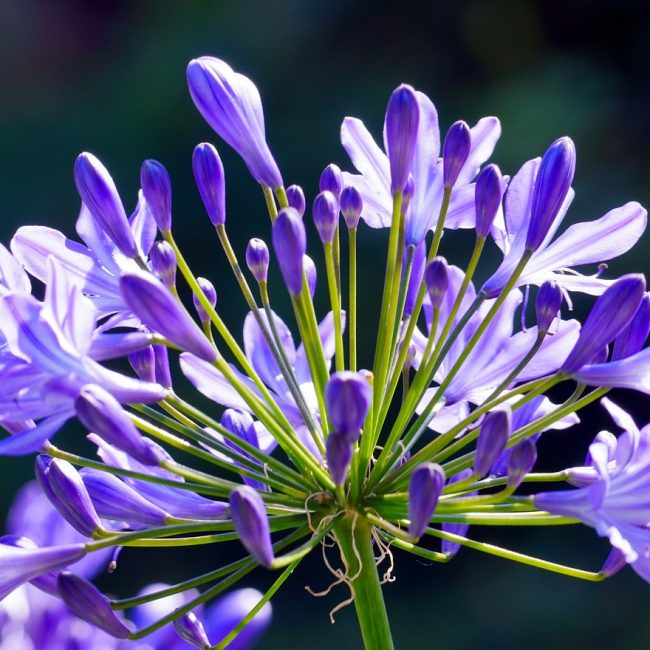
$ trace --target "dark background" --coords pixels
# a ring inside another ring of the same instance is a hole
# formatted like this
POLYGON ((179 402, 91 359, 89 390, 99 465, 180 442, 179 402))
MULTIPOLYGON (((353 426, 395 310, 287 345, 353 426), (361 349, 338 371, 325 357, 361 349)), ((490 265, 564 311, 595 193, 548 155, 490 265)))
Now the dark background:
MULTIPOLYGON (((379 136, 387 95, 403 80, 430 94, 437 106, 443 131, 456 118, 472 122, 490 113, 501 118, 504 132, 493 159, 512 175, 523 161, 540 154, 554 138, 568 133, 578 145, 577 196, 567 221, 596 218, 632 198, 648 205, 650 149, 649 3, 628 0, 401 2, 343 1, 213 2, 4 0, 0 5, 0 238, 6 243, 18 225, 40 223, 72 233, 79 203, 72 180, 72 162, 81 150, 93 151, 108 165, 128 206, 135 205, 140 161, 151 156, 164 162, 173 177, 176 237, 192 257, 195 270, 215 280, 223 315, 237 332, 244 312, 194 188, 189 159, 196 142, 214 140, 223 157, 228 179, 229 233, 241 255, 247 238, 270 234, 262 197, 240 161, 203 123, 187 94, 184 72, 188 59, 205 54, 218 55, 255 80, 263 96, 269 141, 287 183, 299 182, 312 200, 322 167, 332 160, 350 169, 337 136, 343 115, 359 116, 379 136)), ((471 648, 638 649, 650 644, 649 587, 629 569, 603 584, 583 583, 463 550, 450 566, 433 566, 399 555, 396 568, 397 581, 385 590, 397 648, 471 648)), ((336 626, 330 626, 326 612, 347 595, 342 587, 328 598, 315 599, 304 592, 305 583, 322 589, 329 579, 316 555, 304 563, 274 601, 275 621, 261 648, 356 648, 361 645, 351 608, 339 614, 336 626)), ((473 530, 474 536, 577 566, 598 569, 609 547, 589 529, 565 527, 548 530, 473 530)), ((124 595, 147 581, 181 579, 200 564, 204 570, 238 554, 237 547, 202 552, 123 554, 121 570, 101 584, 124 595)), ((541 467, 558 468, 580 462, 590 439, 610 423, 597 407, 588 414, 582 432, 548 434, 540 447, 541 467)), ((383 267, 370 262, 383 258, 383 235, 363 229, 360 254, 365 274, 361 313, 368 319, 364 352, 372 352, 377 294, 372 282, 383 275, 383 267)), ((2 509, 7 509, 16 488, 30 475, 32 459, 3 460, 2 509)), ((649 269, 647 238, 622 260, 612 262, 610 274, 649 269)), ((463 238, 450 237, 444 255, 461 265, 468 257, 463 238)), ((642 398, 627 393, 618 400, 634 410, 641 425, 649 420, 642 398)), ((250 581, 260 587, 270 584, 269 576, 259 571, 250 581)))

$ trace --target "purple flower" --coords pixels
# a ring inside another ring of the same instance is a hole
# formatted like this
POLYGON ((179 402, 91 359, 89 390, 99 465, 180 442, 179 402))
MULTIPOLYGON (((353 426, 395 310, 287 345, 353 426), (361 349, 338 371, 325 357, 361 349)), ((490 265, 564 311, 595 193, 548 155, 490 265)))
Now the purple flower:
POLYGON ((163 283, 167 287, 171 289, 176 283, 177 261, 176 255, 173 249, 169 243, 165 241, 155 242, 150 253, 150 265, 153 272, 163 283))
POLYGON ((504 183, 500 170, 496 165, 490 164, 483 169, 479 174, 476 180, 475 198, 476 214, 476 236, 480 238, 485 238, 489 233, 501 204, 504 183))
POLYGON ((75 162, 74 175, 76 185, 83 202, 88 208, 93 218, 103 231, 114 243, 119 250, 130 259, 138 255, 137 247, 121 200, 113 180, 106 169, 96 157, 89 153, 82 153, 75 162))
POLYGON ((357 229, 363 208, 363 200, 358 190, 353 186, 348 186, 343 189, 340 198, 340 208, 347 226, 350 229, 357 229))
POLYGON ((225 177, 223 165, 215 147, 208 143, 201 143, 193 151, 192 164, 195 181, 207 213, 214 227, 224 225, 226 216, 225 199, 225 177))
POLYGON ((469 155, 471 146, 471 135, 470 128, 464 121, 460 120, 452 124, 449 129, 445 138, 443 148, 443 183, 446 188, 452 188, 456 182, 461 170, 469 155))
POLYGON ((173 622, 175 630, 180 638, 200 649, 211 648, 211 644, 207 636, 202 622, 193 612, 189 612, 173 622))
POLYGON ((426 268, 425 275, 425 279, 428 295, 433 309, 439 309, 441 305, 449 285, 449 275, 447 262, 444 258, 439 256, 433 259, 426 268))
POLYGON ((409 485, 409 534, 416 539, 421 537, 424 533, 435 510, 445 482, 444 472, 440 466, 432 463, 423 463, 414 469, 411 475, 409 485))
POLYGON ((81 477, 75 468, 65 460, 55 459, 46 455, 39 455, 36 460, 35 467, 35 475, 41 488, 52 504, 70 525, 86 537, 91 537, 103 528, 102 526, 92 500, 81 477))
POLYGON ((174 296, 158 279, 146 272, 133 272, 121 276, 120 285, 126 302, 134 313, 151 329, 158 332, 177 345, 207 361, 212 362, 218 357, 215 349, 185 309, 174 296))
POLYGON ((518 487, 527 475, 532 470, 537 458, 537 454, 535 442, 530 438, 522 440, 513 447, 512 446, 507 468, 507 472, 508 486, 513 489, 518 487))
MULTIPOLYGON (((636 202, 631 202, 609 212, 598 220, 574 224, 558 237, 553 239, 571 204, 574 193, 570 188, 543 241, 535 250, 517 282, 517 287, 529 284, 540 285, 547 280, 556 280, 565 291, 577 291, 597 295, 602 293, 612 282, 601 278, 597 275, 583 276, 572 269, 581 265, 604 262, 628 251, 638 240, 645 230, 648 212, 636 202)), ((540 163, 538 158, 526 162, 509 183, 504 202, 505 210, 505 223, 503 230, 495 225, 491 233, 504 254, 504 258, 500 266, 481 288, 491 297, 498 295, 509 278, 525 250, 527 234, 532 217, 532 204, 540 163)))
POLYGON ((91 583, 78 576, 68 572, 61 572, 58 577, 58 586, 59 594, 70 610, 80 618, 98 627, 114 637, 124 639, 128 638, 130 631, 111 609, 109 600, 91 583))
MULTIPOLYGON (((417 244, 424 239, 428 231, 435 226, 443 199, 443 163, 439 156, 440 142, 437 112, 431 101, 422 93, 416 92, 419 110, 418 130, 411 168, 414 180, 414 193, 406 215, 405 245, 417 244)), ((390 227, 392 210, 390 168, 387 156, 377 145, 363 123, 359 119, 347 117, 341 127, 341 141, 352 162, 361 175, 343 172, 344 185, 356 187, 362 198, 364 207, 362 217, 371 228, 390 227)), ((490 157, 501 131, 499 121, 493 117, 481 119, 471 130, 471 149, 458 177, 445 222, 445 227, 453 229, 475 227, 474 187, 471 183, 481 166, 490 157)))
POLYGON ((270 256, 268 247, 264 241, 258 238, 254 238, 249 241, 246 251, 246 262, 249 269, 256 281, 260 283, 267 281, 270 256))
POLYGON ((255 490, 249 486, 241 486, 232 491, 230 497, 231 517, 236 530, 240 537, 242 543, 259 564, 266 567, 270 567, 274 558, 267 515, 263 500, 255 490))
POLYGON ((41 548, 37 547, 29 549, 4 544, 0 542, 0 600, 4 599, 8 594, 21 585, 51 571, 65 567, 81 559, 86 553, 84 544, 73 544, 41 548))
POLYGON ((419 113, 418 100, 413 88, 403 84, 393 91, 388 102, 385 119, 385 129, 386 149, 390 166, 392 192, 402 192, 406 185, 410 172, 418 133, 419 113))
POLYGON ((143 193, 158 227, 162 234, 170 231, 172 222, 171 201, 171 181, 168 172, 162 164, 154 160, 145 160, 141 167, 140 179, 143 193))
POLYGON ((321 193, 327 191, 334 195, 337 201, 339 200, 343 187, 343 179, 341 170, 336 164, 329 164, 323 171, 319 180, 319 189, 321 193))
POLYGON ((561 371, 567 374, 573 374, 587 364, 627 326, 635 314, 642 300, 645 289, 645 280, 643 276, 638 274, 629 274, 619 279, 606 290, 596 301, 582 327, 580 335, 575 346, 561 367, 561 371))
POLYGON ((638 497, 650 491, 650 426, 639 431, 632 419, 622 409, 615 409, 618 421, 627 427, 616 440, 603 445, 602 438, 596 439, 590 447, 591 471, 594 479, 586 486, 576 489, 537 494, 534 499, 537 507, 558 514, 575 518, 594 528, 600 536, 608 537, 611 544, 622 552, 626 560, 642 578, 650 583, 650 526, 650 513, 647 500, 638 497))
POLYGON ((353 448, 353 444, 346 435, 335 430, 330 433, 326 441, 326 457, 328 469, 336 485, 339 486, 344 484, 352 458, 353 448))
POLYGON ((539 289, 536 298, 535 307, 538 331, 541 333, 546 333, 555 319, 561 307, 563 298, 562 290, 557 282, 551 280, 543 283, 539 289))
POLYGON ((407 251, 413 249, 413 258, 404 307, 404 316, 411 316, 413 312, 425 271, 425 264, 427 255, 426 250, 426 242, 422 242, 415 247, 409 247, 404 250, 402 274, 406 273, 407 251))
POLYGON ((304 225, 298 213, 292 208, 285 208, 280 211, 273 225, 272 238, 277 260, 284 280, 288 290, 293 297, 299 296, 302 290, 303 280, 303 257, 306 251, 306 237, 304 225))
POLYGON ((623 330, 619 335, 615 338, 611 357, 613 361, 628 357, 641 351, 650 332, 650 296, 646 293, 643 297, 637 310, 627 326, 623 330))
POLYGON ((512 415, 509 407, 501 407, 489 412, 483 419, 477 443, 474 464, 474 473, 480 478, 486 476, 497 459, 504 450, 511 432, 512 422, 512 415))
POLYGON ((349 443, 353 443, 359 436, 372 401, 372 389, 367 379, 360 373, 349 371, 335 372, 329 380, 325 389, 325 399, 328 415, 335 431, 345 436, 349 443))
MULTIPOLYGON (((210 305, 214 308, 217 303, 217 293, 213 284, 208 279, 198 276, 197 281, 201 290, 207 299, 210 305)), ((206 311, 198 297, 197 294, 193 293, 192 298, 194 307, 201 322, 205 325, 211 321, 210 315, 206 311)))
POLYGON ((187 80, 191 96, 200 113, 212 128, 241 156, 255 180, 274 189, 283 185, 281 174, 266 142, 263 111, 259 92, 250 79, 234 71, 224 61, 211 57, 201 57, 190 62, 187 69, 187 80))
POLYGON ((321 240, 325 244, 332 243, 338 226, 339 210, 339 205, 336 196, 331 192, 326 190, 317 195, 313 204, 313 220, 321 240))
POLYGON ((286 190, 288 205, 296 210, 301 217, 304 215, 306 207, 306 201, 304 193, 301 187, 297 185, 291 185, 286 190))
POLYGON ((527 234, 525 248, 530 251, 535 251, 541 246, 551 228, 554 221, 560 211, 569 191, 575 171, 576 157, 575 147, 571 139, 567 137, 563 137, 552 143, 542 158, 536 180, 532 198, 530 222, 527 234))

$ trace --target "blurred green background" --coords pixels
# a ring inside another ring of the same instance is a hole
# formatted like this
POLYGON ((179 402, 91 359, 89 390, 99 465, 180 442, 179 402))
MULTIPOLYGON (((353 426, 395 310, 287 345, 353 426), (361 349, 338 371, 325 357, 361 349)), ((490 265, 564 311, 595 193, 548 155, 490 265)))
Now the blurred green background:
MULTIPOLYGON (((379 136, 387 95, 403 80, 430 94, 438 108, 442 130, 459 117, 471 122, 489 113, 501 117, 504 132, 493 159, 512 175, 525 160, 541 154, 554 137, 570 134, 578 148, 577 193, 568 222, 594 218, 631 199, 650 205, 650 78, 650 14, 648 1, 595 0, 411 2, 282 0, 275 2, 236 1, 4 0, 0 5, 0 236, 6 243, 18 225, 40 223, 72 233, 79 203, 72 180, 72 165, 79 151, 91 150, 109 167, 127 205, 135 205, 140 162, 149 156, 163 161, 173 176, 176 236, 191 256, 196 271, 214 279, 225 318, 238 331, 244 311, 193 186, 190 159, 194 144, 209 139, 218 145, 227 171, 230 236, 241 254, 248 238, 270 234, 263 199, 240 160, 215 138, 190 102, 183 73, 188 60, 203 53, 219 56, 255 80, 264 100, 269 142, 288 184, 300 183, 312 201, 323 166, 332 161, 350 169, 337 137, 342 116, 357 115, 379 136)), ((397 647, 509 649, 644 648, 650 645, 650 589, 630 569, 597 586, 511 564, 465 550, 448 566, 434 566, 400 555, 394 572, 398 580, 385 589, 397 647)), ((324 588, 330 580, 317 554, 304 563, 274 601, 275 621, 261 648, 359 648, 361 643, 350 607, 330 626, 327 611, 349 595, 341 587, 322 600, 308 596, 303 587, 324 588)), ((586 568, 598 569, 609 547, 590 530, 571 527, 536 531, 473 530, 476 537, 586 568)), ((175 580, 238 555, 238 547, 198 552, 123 554, 120 569, 100 584, 123 594, 153 580, 175 580)), ((556 468, 581 461, 589 440, 609 422, 596 407, 576 435, 548 434, 540 446, 540 467, 556 468)), ((365 229, 360 253, 366 282, 361 313, 368 315, 364 352, 372 351, 377 277, 381 277, 382 235, 365 229)), ((3 516, 17 487, 31 475, 32 458, 1 461, 3 516)), ((611 274, 650 269, 647 238, 629 255, 610 264, 611 274)), ((467 256, 464 239, 451 237, 444 255, 461 265, 467 256)), ((644 425, 649 411, 637 395, 619 396, 644 425)), ((259 571, 250 582, 261 588, 270 583, 268 575, 259 571)))

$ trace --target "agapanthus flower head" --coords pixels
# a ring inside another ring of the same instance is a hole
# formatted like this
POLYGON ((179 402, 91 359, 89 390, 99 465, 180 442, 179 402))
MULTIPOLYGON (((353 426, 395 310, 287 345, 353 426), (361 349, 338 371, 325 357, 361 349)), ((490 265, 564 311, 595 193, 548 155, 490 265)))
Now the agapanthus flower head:
POLYGON ((193 151, 192 164, 195 181, 207 213, 213 225, 218 226, 223 225, 226 217, 225 196, 225 178, 223 166, 221 159, 215 147, 209 143, 201 143, 193 151))
POLYGON ((445 187, 450 189, 454 186, 462 168, 469 156, 471 144, 471 135, 470 128, 465 121, 460 120, 451 125, 445 137, 443 148, 443 167, 444 171, 443 182, 445 187))
POLYGON ((306 209, 306 201, 303 189, 298 185, 291 185, 286 189, 286 193, 288 205, 296 210, 302 218, 306 209))
POLYGON ((418 101, 414 89, 404 84, 394 90, 389 99, 386 111, 385 126, 386 147, 390 165, 391 187, 393 192, 402 192, 406 185, 411 169, 419 123, 419 110, 418 101))
POLYGON ((93 218, 102 230, 114 243, 117 248, 125 255, 130 258, 138 256, 138 251, 127 217, 124 207, 114 182, 107 170, 95 156, 89 153, 83 153, 77 158, 74 168, 74 176, 76 185, 83 202, 87 207, 93 218))
POLYGON ((532 200, 530 219, 526 240, 526 250, 535 251, 541 246, 553 224, 569 191, 575 173, 576 157, 575 145, 571 139, 565 136, 553 142, 543 156, 536 179, 532 200))
POLYGON ((255 180, 273 189, 283 185, 281 174, 266 142, 263 111, 259 92, 250 79, 236 72, 225 62, 213 57, 201 57, 190 62, 187 68, 187 80, 191 96, 200 113, 212 128, 241 156, 255 180))
POLYGON ((246 262, 250 271, 257 282, 266 282, 268 277, 268 269, 270 261, 270 255, 268 247, 264 241, 258 238, 254 238, 250 240, 246 249, 246 262))
POLYGON ((273 226, 273 243, 279 266, 287 288, 293 297, 297 297, 302 292, 303 278, 303 259, 306 249, 306 236, 303 222, 296 210, 292 208, 285 208, 279 212, 273 226))
POLYGON ((166 233, 171 229, 172 219, 172 209, 171 205, 172 199, 171 181, 168 172, 160 162, 150 159, 144 161, 141 167, 140 174, 140 181, 143 193, 155 221, 159 229, 162 233, 166 233))
MULTIPOLYGON (((627 562, 650 583, 648 488, 649 427, 639 430, 630 416, 608 399, 602 403, 624 434, 599 433, 582 467, 533 472, 540 435, 576 426, 579 410, 615 386, 650 393, 650 303, 642 275, 609 278, 604 262, 628 251, 645 230, 647 212, 631 201, 594 221, 575 224, 555 237, 573 199, 574 145, 567 137, 555 141, 543 157, 527 161, 511 179, 488 161, 502 130, 496 117, 452 124, 441 150, 437 109, 425 94, 401 84, 388 99, 382 150, 359 119, 344 118, 340 138, 357 174, 329 165, 321 176, 312 212, 326 267, 308 256, 304 192, 295 184, 286 190, 267 144, 260 98, 254 85, 220 60, 205 57, 189 63, 188 80, 193 99, 208 122, 241 156, 260 185, 271 223, 272 242, 284 287, 269 276, 270 251, 262 239, 250 239, 244 255, 253 283, 226 229, 224 168, 215 147, 204 143, 195 148, 192 165, 199 192, 247 309, 241 332, 230 330, 235 305, 220 274, 220 302, 211 280, 195 276, 172 231, 170 180, 160 163, 144 162, 137 211, 128 219, 113 181, 96 157, 82 153, 74 172, 84 202, 75 227, 83 245, 50 228, 21 227, 8 250, 0 245, 0 427, 0 456, 41 452, 36 462, 38 504, 21 499, 0 546, 0 595, 58 591, 83 620, 89 643, 121 650, 123 638, 147 638, 148 647, 244 647, 269 621, 268 599, 306 555, 323 546, 326 565, 351 591, 366 647, 393 647, 376 567, 386 561, 388 583, 398 549, 435 562, 451 561, 462 545, 575 577, 601 581, 627 562), (238 539, 249 554, 221 567, 222 553, 210 553, 215 569, 172 585, 151 585, 135 597, 108 599, 89 582, 102 567, 114 572, 123 555, 143 548, 208 546, 238 539), (609 538, 616 551, 594 572, 532 558, 480 541, 481 525, 556 525, 580 521, 609 538), (258 565, 283 572, 266 595, 240 589, 205 609, 204 604, 258 565), (68 453, 52 445, 51 436, 76 416, 99 459, 68 453), (385 256, 357 255, 360 218, 370 227, 389 229, 385 256), (474 230, 474 246, 465 269, 453 264, 446 229, 474 230), (571 291, 597 297, 585 321, 562 319, 562 302, 572 309, 571 291), (481 288, 473 283, 482 275, 490 236, 504 258, 481 288), (538 494, 534 484, 565 481, 578 488, 538 494), (362 279, 384 277, 377 305, 362 279), (293 321, 280 312, 282 289, 288 290, 293 321), (536 323, 528 326, 530 285, 534 285, 536 323), (44 296, 33 295, 28 272, 45 285, 44 296), (211 404, 195 403, 185 394, 193 387, 211 404), (129 360, 135 374, 110 369, 129 360), (338 545, 340 568, 326 549, 338 545), (573 268, 595 264, 592 276, 573 268), (315 295, 318 272, 325 289, 315 295), (174 372, 177 361, 188 385, 174 372), (338 228, 341 212, 348 231, 338 228)), ((58 598, 55 617, 73 615, 58 598)), ((6 626, 0 607, 0 636, 6 626)))

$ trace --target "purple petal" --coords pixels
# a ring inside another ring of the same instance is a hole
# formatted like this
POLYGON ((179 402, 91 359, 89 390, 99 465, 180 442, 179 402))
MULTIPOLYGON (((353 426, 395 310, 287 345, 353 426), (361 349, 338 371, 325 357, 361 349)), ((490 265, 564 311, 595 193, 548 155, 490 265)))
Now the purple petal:
POLYGON ((0 455, 11 456, 16 456, 29 454, 40 450, 43 446, 45 442, 61 429, 66 422, 73 417, 74 413, 70 411, 65 413, 52 416, 43 420, 33 428, 6 438, 0 441, 0 455))

